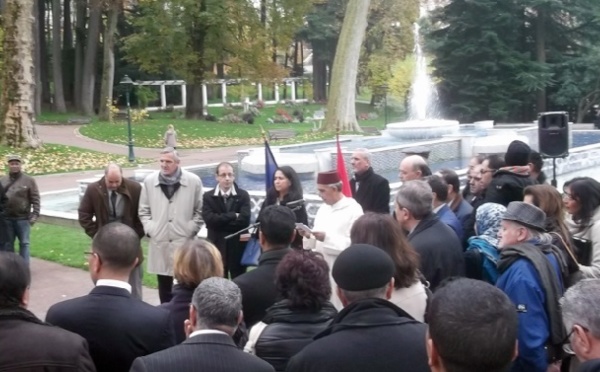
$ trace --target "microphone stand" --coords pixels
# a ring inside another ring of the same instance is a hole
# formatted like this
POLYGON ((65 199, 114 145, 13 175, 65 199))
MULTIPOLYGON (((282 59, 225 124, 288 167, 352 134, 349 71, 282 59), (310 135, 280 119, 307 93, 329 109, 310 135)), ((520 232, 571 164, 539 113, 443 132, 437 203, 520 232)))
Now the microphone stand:
POLYGON ((237 236, 238 236, 243 233, 254 228, 256 228, 260 225, 260 221, 256 223, 252 224, 249 226, 232 234, 225 236, 224 240, 228 240, 237 236))

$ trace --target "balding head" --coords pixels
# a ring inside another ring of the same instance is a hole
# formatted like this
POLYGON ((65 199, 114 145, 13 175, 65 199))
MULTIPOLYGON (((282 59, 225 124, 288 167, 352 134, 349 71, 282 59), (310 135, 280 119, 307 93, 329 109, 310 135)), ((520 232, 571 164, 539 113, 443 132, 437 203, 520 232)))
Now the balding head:
POLYGON ((426 161, 423 157, 416 155, 407 156, 401 161, 399 169, 399 177, 402 182, 421 179, 432 174, 428 166, 426 161))
POLYGON ((105 169, 104 177, 106 186, 108 190, 116 190, 121 185, 122 181, 122 171, 121 167, 117 164, 113 163, 109 163, 105 169))

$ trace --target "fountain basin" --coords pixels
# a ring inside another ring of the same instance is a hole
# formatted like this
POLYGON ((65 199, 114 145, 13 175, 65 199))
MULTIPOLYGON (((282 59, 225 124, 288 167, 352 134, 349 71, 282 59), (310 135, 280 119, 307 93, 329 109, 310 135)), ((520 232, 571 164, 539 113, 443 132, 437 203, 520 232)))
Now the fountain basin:
POLYGON ((387 133, 396 138, 409 140, 420 139, 426 139, 439 138, 445 135, 455 134, 459 132, 460 125, 458 121, 452 120, 424 119, 426 120, 412 120, 404 122, 386 124, 387 133))
POLYGON ((513 131, 502 131, 502 133, 483 137, 479 137, 474 140, 472 150, 472 154, 501 154, 506 152, 511 142, 515 140, 519 140, 529 144, 529 139, 525 136, 519 135, 513 131))
MULTIPOLYGON (((299 153, 280 153, 277 148, 272 148, 273 154, 278 165, 281 166, 287 165, 292 167, 299 174, 312 174, 319 171, 319 163, 315 154, 299 153)), ((244 157, 240 165, 241 170, 252 175, 265 175, 265 158, 264 149, 252 150, 249 156, 244 157)))

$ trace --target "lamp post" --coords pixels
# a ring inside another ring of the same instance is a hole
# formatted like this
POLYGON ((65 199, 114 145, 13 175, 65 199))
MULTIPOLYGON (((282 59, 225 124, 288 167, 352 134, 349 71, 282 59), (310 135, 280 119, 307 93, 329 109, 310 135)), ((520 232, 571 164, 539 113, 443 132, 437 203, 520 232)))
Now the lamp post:
POLYGON ((130 97, 130 92, 132 87, 134 83, 128 75, 124 75, 119 84, 125 87, 126 100, 127 110, 127 117, 128 139, 128 159, 130 163, 135 161, 133 146, 132 132, 131 123, 130 97))

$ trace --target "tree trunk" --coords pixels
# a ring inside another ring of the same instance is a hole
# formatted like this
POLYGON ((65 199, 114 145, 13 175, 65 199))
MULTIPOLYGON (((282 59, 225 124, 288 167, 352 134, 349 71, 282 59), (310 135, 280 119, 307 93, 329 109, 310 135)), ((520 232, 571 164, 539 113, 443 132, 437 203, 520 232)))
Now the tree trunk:
POLYGON ((11 147, 30 148, 37 148, 41 146, 41 142, 37 136, 34 121, 34 97, 35 93, 34 60, 34 46, 35 36, 32 22, 35 22, 34 11, 34 0, 6 0, 4 14, 4 27, 2 83, 3 90, 1 96, 2 117, 0 134, 2 138, 2 143, 11 147))
POLYGON ((48 73, 48 52, 46 34, 46 16, 45 18, 46 10, 45 1, 41 0, 37 1, 39 17, 38 18, 38 38, 35 40, 39 41, 40 64, 37 66, 40 70, 40 75, 41 85, 40 90, 42 99, 41 100, 41 104, 49 104, 51 101, 51 95, 49 78, 48 73))
POLYGON ((104 36, 103 65, 103 73, 102 78, 100 99, 99 114, 101 120, 108 121, 110 118, 110 110, 109 108, 112 104, 115 67, 114 47, 115 43, 115 37, 117 30, 117 24, 120 8, 119 0, 112 0, 109 4, 107 19, 104 36))
MULTIPOLYGON (((204 116, 203 107, 202 86, 206 69, 204 57, 205 49, 205 41, 209 25, 201 24, 194 24, 189 31, 191 36, 191 48, 195 56, 195 61, 190 61, 189 70, 191 74, 191 81, 188 86, 188 90, 185 114, 186 119, 198 119, 204 116)), ((201 14, 207 11, 207 0, 201 0, 199 5, 201 14)))
POLYGON ((87 0, 78 0, 76 10, 76 25, 75 34, 76 38, 75 43, 75 56, 74 81, 74 105, 80 112, 82 102, 81 97, 83 80, 82 77, 83 62, 84 56, 84 48, 86 37, 85 37, 87 9, 87 0))
POLYGON ((332 79, 330 87, 330 97, 327 107, 326 117, 322 131, 362 131, 356 120, 355 101, 355 90, 360 52, 366 29, 370 0, 349 0, 339 40, 337 45, 332 74, 332 79))
POLYGON ((327 100, 327 66, 326 62, 317 58, 313 52, 313 63, 312 61, 313 69, 313 100, 319 102, 323 102, 327 100))
POLYGON ((92 116, 94 113, 94 100, 96 69, 96 63, 98 43, 99 39, 102 10, 102 4, 100 0, 91 0, 89 4, 90 9, 87 41, 84 58, 84 62, 82 67, 81 102, 80 112, 86 116, 92 116))
POLYGON ((191 84, 187 86, 187 97, 185 117, 187 119, 201 119, 203 116, 202 93, 202 84, 191 84))
POLYGON ((73 35, 71 19, 71 0, 64 0, 63 23, 63 50, 70 50, 73 46, 73 35))
POLYGON ((62 53, 61 46, 62 48, 61 35, 61 0, 53 0, 52 5, 52 61, 53 71, 54 93, 54 108, 57 113, 66 113, 66 108, 63 88, 62 69, 62 53))
MULTIPOLYGON (((546 38, 545 34, 546 14, 546 10, 542 4, 537 8, 536 31, 536 61, 541 64, 546 64, 546 38)), ((546 89, 545 87, 537 91, 537 104, 536 108, 538 112, 545 112, 546 110, 547 97, 546 96, 546 89)))
POLYGON ((35 39, 34 54, 34 64, 35 68, 34 75, 35 86, 34 91, 34 113, 37 118, 42 112, 42 95, 41 72, 41 60, 40 41, 40 37, 43 37, 39 31, 40 23, 39 18, 44 16, 39 14, 39 6, 35 5, 33 10, 34 14, 33 30, 35 39))

